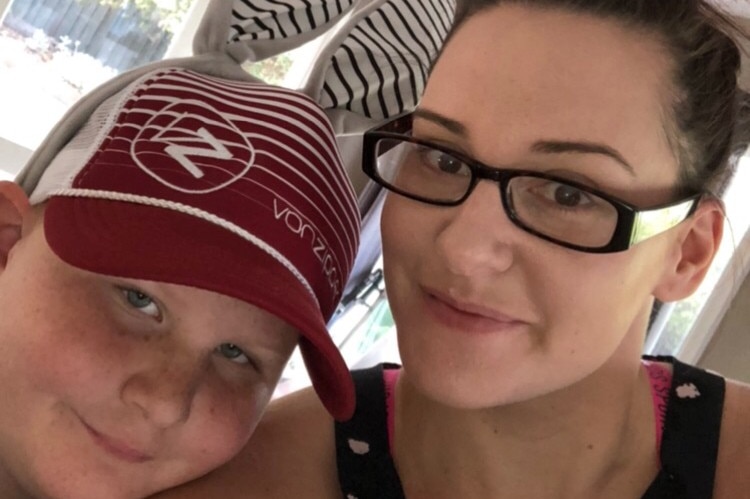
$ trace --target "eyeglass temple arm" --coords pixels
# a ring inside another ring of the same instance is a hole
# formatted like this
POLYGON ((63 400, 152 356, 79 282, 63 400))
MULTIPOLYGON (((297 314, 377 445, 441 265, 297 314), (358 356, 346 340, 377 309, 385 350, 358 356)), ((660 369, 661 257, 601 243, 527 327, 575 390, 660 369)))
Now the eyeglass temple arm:
POLYGON ((666 231, 674 227, 692 215, 700 200, 700 197, 696 197, 677 204, 661 208, 641 211, 636 213, 630 240, 630 246, 634 245, 656 235, 666 231))

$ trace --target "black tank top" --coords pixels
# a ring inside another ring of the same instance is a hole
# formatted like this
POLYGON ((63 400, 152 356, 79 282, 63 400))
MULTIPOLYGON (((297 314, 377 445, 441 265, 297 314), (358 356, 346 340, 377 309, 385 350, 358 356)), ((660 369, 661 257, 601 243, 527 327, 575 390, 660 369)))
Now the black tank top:
MULTIPOLYGON (((661 470, 641 499, 711 499, 713 489, 725 388, 725 383, 722 377, 682 363, 671 357, 645 357, 650 360, 672 363, 673 373, 661 445, 661 470)), ((386 394, 383 374, 384 364, 372 368, 353 372, 357 397, 357 409, 352 419, 344 423, 335 423, 335 431, 338 475, 343 496, 348 499, 406 499, 390 453, 387 426, 386 394)))

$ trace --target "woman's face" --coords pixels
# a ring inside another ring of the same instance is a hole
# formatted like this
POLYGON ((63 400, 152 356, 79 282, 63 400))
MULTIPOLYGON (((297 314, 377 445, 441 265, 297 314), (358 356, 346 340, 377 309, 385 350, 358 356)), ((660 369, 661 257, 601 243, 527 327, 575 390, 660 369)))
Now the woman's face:
MULTIPOLYGON (((599 255, 573 251, 538 238, 514 226, 503 211, 498 184, 483 180, 463 205, 447 208, 424 204, 391 194, 383 211, 382 229, 389 300, 398 326, 401 357, 410 379, 425 393, 447 404, 463 407, 484 407, 524 400, 572 385, 614 358, 629 359, 630 364, 639 354, 652 297, 679 256, 675 228, 623 252, 599 255)), ((489 9, 469 19, 449 42, 434 69, 414 123, 414 136, 451 148, 493 167, 545 172, 583 182, 643 208, 673 201, 678 169, 667 138, 670 62, 655 37, 623 28, 613 22, 557 10, 507 5, 489 9)))
POLYGON ((200 476, 230 459, 244 445, 256 425, 298 337, 295 330, 280 319, 246 303, 217 294, 183 286, 114 278, 86 272, 68 265, 54 255, 47 244, 39 222, 12 248, 5 267, 0 266, 0 325, 2 364, 0 379, 0 496, 15 497, 6 487, 13 482, 33 497, 136 499, 200 476))

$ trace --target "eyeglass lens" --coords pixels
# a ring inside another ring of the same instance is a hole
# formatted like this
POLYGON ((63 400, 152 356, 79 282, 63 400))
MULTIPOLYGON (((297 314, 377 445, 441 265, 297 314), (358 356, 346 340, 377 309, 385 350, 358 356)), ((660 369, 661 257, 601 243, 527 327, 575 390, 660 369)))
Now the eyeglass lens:
MULTIPOLYGON (((617 226, 618 212, 610 202, 592 193, 562 181, 531 175, 512 176, 501 191, 510 216, 520 225, 558 241, 583 247, 596 248, 608 244, 617 226)), ((376 147, 378 176, 389 186, 407 195, 416 197, 428 202, 454 203, 462 199, 471 188, 473 181, 472 169, 465 161, 444 151, 420 144, 401 140, 384 138, 379 140, 376 147)))

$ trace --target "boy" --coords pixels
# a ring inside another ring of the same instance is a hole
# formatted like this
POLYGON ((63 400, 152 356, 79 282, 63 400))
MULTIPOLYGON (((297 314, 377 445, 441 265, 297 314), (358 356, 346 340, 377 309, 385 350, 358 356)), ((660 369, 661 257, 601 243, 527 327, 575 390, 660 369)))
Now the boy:
POLYGON ((347 369, 324 327, 339 301, 357 250, 359 221, 354 195, 343 169, 330 125, 317 105, 299 93, 244 81, 232 81, 183 68, 151 68, 120 76, 77 105, 35 154, 21 179, 26 192, 17 184, 0 181, 0 348, 5 359, 0 368, 0 497, 140 498, 199 476, 230 459, 248 440, 298 339, 316 390, 334 418, 347 419, 354 409, 353 390, 347 369))

